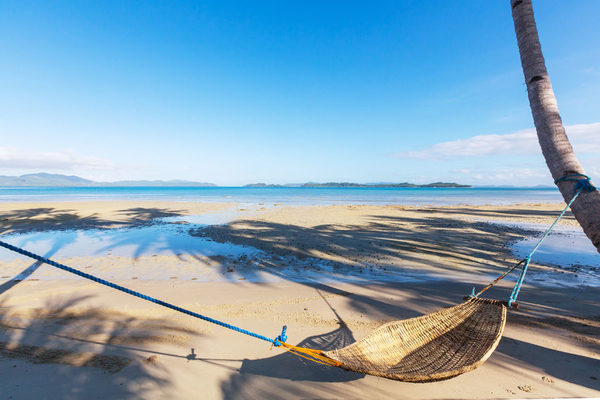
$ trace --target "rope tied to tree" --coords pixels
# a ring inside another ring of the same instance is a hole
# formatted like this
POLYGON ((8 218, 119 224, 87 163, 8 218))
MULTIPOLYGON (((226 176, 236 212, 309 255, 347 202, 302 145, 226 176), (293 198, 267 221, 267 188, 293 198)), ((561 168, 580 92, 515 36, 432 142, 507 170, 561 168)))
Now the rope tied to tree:
POLYGON ((533 255, 538 249, 570 207, 583 190, 592 192, 598 189, 591 184, 589 176, 582 174, 569 174, 555 180, 555 184, 564 181, 572 181, 577 182, 574 189, 574 195, 556 219, 551 225, 529 254, 515 265, 476 294, 474 288, 469 298, 478 298, 484 292, 490 288, 520 266, 523 265, 521 272, 516 282, 507 304, 511 307, 515 304, 525 276, 533 255))
POLYGON ((577 173, 578 174, 569 174, 559 178, 554 181, 555 184, 566 181, 573 181, 577 182, 574 188, 574 194, 579 192, 584 189, 589 192, 594 192, 592 191, 598 190, 591 182, 591 178, 585 174, 581 174, 577 173))

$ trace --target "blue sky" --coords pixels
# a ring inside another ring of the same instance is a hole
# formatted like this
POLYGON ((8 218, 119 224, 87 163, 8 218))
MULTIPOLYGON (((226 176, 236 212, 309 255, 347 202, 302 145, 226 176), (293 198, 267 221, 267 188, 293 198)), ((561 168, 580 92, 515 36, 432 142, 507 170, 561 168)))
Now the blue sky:
MULTIPOLYGON (((508 0, 471 1, 267 2, 260 1, 170 2, 72 1, 40 2, 0 0, 0 175, 18 175, 37 172, 62 173, 103 181, 134 179, 181 179, 235 186, 253 182, 286 183, 339 181, 368 182, 418 182, 450 181, 478 185, 532 185, 552 183, 535 138, 508 0)), ((543 49, 565 127, 583 166, 596 181, 600 180, 600 33, 600 2, 596 0, 538 0, 533 2, 543 49)))

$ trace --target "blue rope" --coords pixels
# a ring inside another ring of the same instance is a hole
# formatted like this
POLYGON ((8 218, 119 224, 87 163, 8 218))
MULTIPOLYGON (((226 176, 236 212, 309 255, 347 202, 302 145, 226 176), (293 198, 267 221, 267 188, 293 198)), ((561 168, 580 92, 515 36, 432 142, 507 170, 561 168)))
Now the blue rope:
POLYGON ((574 188, 574 193, 576 193, 582 189, 586 189, 589 193, 598 189, 595 186, 591 184, 591 178, 584 174, 575 173, 577 174, 569 174, 555 180, 554 183, 557 184, 562 181, 573 181, 577 182, 574 188))
POLYGON ((272 343, 275 346, 280 346, 287 338, 285 334, 286 327, 283 328, 282 334, 273 339, 267 337, 214 319, 182 308, 157 299, 115 284, 89 274, 80 271, 59 263, 35 254, 4 242, 0 240, 0 246, 47 264, 82 277, 123 292, 140 298, 162 306, 182 313, 247 335, 259 339, 272 343))
POLYGON ((595 190, 599 190, 590 182, 591 178, 584 174, 570 174, 561 177, 554 181, 554 184, 558 184, 558 182, 565 182, 570 181, 577 182, 577 186, 576 184, 573 193, 577 192, 578 189, 582 187, 589 192, 593 192, 595 190))
POLYGON ((511 306, 516 301, 533 254, 535 253, 542 243, 548 236, 552 230, 584 189, 590 192, 598 189, 591 184, 589 176, 582 174, 569 174, 555 180, 555 184, 562 181, 576 181, 574 195, 567 205, 546 232, 526 258, 518 264, 524 263, 523 267, 511 294, 508 304, 511 306))

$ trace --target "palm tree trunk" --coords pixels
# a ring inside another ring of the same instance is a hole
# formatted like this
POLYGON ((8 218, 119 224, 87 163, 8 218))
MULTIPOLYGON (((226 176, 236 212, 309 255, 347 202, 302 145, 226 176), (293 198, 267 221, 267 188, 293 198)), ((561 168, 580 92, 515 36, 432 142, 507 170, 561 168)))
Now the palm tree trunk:
MULTIPOLYGON (((530 105, 540 145, 548 167, 555 180, 567 175, 576 174, 586 174, 575 155, 563 127, 556 100, 545 65, 533 12, 531 0, 511 0, 512 13, 522 66, 525 77, 530 105)), ((572 212, 588 237, 600 252, 600 190, 590 192, 583 190, 571 207, 572 212)), ((557 185, 565 201, 570 201, 574 194, 576 182, 570 181, 559 181, 557 185)))

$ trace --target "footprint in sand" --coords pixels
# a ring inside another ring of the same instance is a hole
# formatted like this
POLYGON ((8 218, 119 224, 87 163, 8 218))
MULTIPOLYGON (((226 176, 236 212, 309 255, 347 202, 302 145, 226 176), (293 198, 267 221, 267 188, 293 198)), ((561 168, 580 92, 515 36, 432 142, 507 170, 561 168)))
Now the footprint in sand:
POLYGON ((518 389, 525 392, 532 392, 534 390, 532 386, 528 385, 524 385, 522 386, 518 386, 518 389))
POLYGON ((542 377, 542 381, 547 382, 553 384, 554 384, 554 380, 551 378, 544 376, 542 377))

